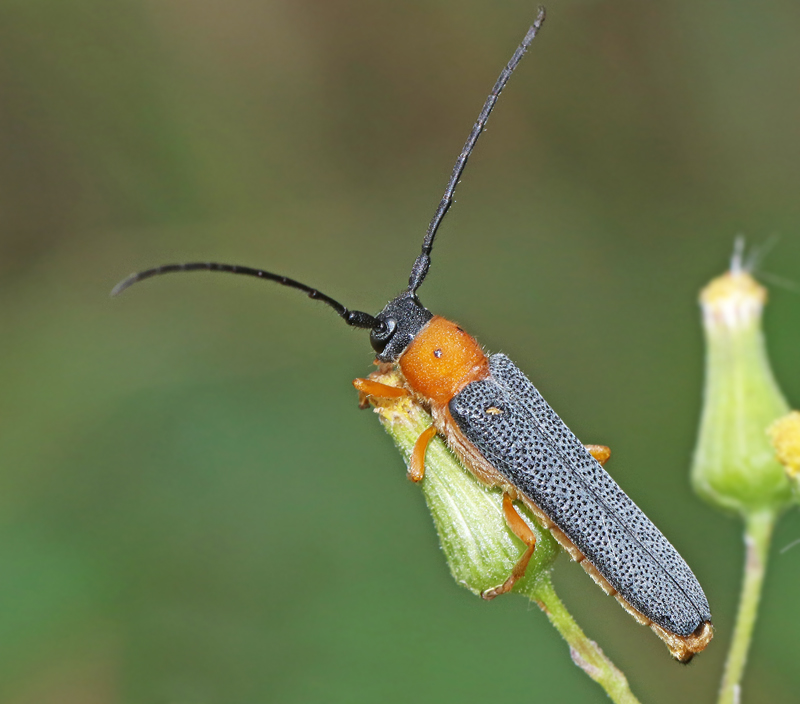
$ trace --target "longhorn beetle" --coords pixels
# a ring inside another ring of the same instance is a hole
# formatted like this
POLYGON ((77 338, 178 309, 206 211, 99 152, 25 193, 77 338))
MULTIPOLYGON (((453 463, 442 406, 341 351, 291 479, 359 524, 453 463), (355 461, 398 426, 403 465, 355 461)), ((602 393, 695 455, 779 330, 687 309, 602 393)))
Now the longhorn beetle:
POLYGON ((368 329, 378 363, 394 365, 404 381, 398 388, 373 379, 356 379, 353 383, 363 397, 392 398, 407 396, 430 411, 434 423, 417 438, 408 475, 415 482, 423 479, 425 450, 435 434, 440 433, 465 466, 485 485, 503 490, 503 512, 509 527, 527 546, 505 583, 482 593, 487 600, 509 591, 524 573, 535 549, 536 538, 513 505, 515 499, 526 505, 607 593, 612 594, 639 622, 650 626, 679 661, 686 662, 705 648, 713 635, 708 602, 694 574, 672 545, 601 467, 611 452, 602 446, 583 446, 528 379, 504 354, 486 355, 476 340, 455 323, 432 314, 416 295, 429 270, 435 234, 453 201, 454 192, 470 155, 503 88, 545 21, 543 8, 497 80, 457 160, 446 189, 423 240, 422 249, 411 270, 408 287, 375 315, 349 309, 324 293, 293 279, 251 267, 202 262, 164 265, 133 274, 113 288, 112 296, 145 279, 166 273, 205 270, 253 276, 298 289, 330 306, 351 327, 368 329))

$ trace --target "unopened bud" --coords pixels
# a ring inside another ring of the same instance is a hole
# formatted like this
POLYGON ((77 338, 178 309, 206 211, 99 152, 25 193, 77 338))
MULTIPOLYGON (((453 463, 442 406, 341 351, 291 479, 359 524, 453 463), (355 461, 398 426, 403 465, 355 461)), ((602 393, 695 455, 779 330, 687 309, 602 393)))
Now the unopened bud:
POLYGON ((707 347, 703 407, 699 436, 692 469, 692 479, 695 490, 704 498, 715 505, 745 514, 762 509, 780 511, 791 498, 790 483, 769 442, 766 429, 789 409, 774 378, 767 356, 761 326, 762 311, 767 299, 767 291, 735 262, 732 270, 711 282, 702 292, 700 298, 707 347))
MULTIPOLYGON (((522 554, 525 546, 509 529, 504 519, 501 491, 488 489, 466 469, 437 436, 429 444, 425 459, 425 473, 421 488, 437 529, 441 546, 455 580, 477 594, 503 583, 522 554)), ((430 415, 419 405, 407 397, 398 399, 379 399, 374 401, 380 420, 408 463, 416 440, 432 423, 430 415)), ((519 510, 536 535, 536 549, 524 577, 515 586, 514 591, 530 592, 536 582, 548 573, 560 549, 552 535, 540 526, 525 507, 519 505, 519 510)), ((398 385, 397 373, 390 372, 381 376, 374 374, 370 377, 386 385, 398 385)))

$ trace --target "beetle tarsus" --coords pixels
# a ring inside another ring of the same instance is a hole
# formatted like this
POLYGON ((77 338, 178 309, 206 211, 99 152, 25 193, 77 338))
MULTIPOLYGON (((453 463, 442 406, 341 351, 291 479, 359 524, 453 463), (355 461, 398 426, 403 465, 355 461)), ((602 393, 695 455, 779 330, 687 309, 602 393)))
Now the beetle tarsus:
POLYGON ((353 381, 353 385, 359 392, 359 408, 364 409, 369 406, 369 397, 386 399, 387 398, 401 398, 409 395, 408 389, 387 385, 370 379, 358 378, 353 381))
POLYGON ((596 461, 600 462, 601 467, 605 465, 611 455, 611 451, 609 447, 602 445, 589 444, 584 446, 596 461))
POLYGON ((491 600, 502 594, 509 592, 517 581, 523 577, 535 550, 536 542, 535 534, 516 509, 509 494, 503 494, 503 512, 507 525, 512 531, 527 547, 526 551, 515 565, 511 573, 504 583, 496 587, 485 590, 481 593, 482 599, 491 600))

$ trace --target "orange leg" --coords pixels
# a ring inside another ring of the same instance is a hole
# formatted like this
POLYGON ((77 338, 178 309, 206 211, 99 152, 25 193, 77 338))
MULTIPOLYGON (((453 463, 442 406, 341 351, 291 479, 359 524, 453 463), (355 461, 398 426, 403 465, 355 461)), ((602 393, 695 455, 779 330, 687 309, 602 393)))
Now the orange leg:
POLYGON ((535 549, 536 538, 534 533, 518 512, 508 494, 503 494, 503 510, 505 519, 509 527, 516 536, 527 545, 527 549, 513 568, 511 573, 504 583, 496 587, 484 591, 481 595, 485 600, 490 600, 511 590, 516 582, 523 577, 535 549))
POLYGON ((602 445, 585 445, 585 447, 594 458, 603 466, 610 457, 611 451, 609 447, 602 445))
POLYGON ((404 388, 391 386, 368 379, 358 378, 353 381, 353 385, 359 392, 359 405, 362 409, 368 407, 367 397, 382 398, 401 398, 409 395, 409 392, 404 388))
POLYGON ((414 445, 407 474, 407 478, 416 483, 420 482, 424 478, 425 470, 424 460, 428 445, 437 432, 435 426, 432 425, 420 434, 414 445))
POLYGON ((378 382, 367 379, 358 378, 353 381, 353 386, 360 392, 378 398, 396 398, 406 396, 410 393, 404 388, 391 386, 378 382))

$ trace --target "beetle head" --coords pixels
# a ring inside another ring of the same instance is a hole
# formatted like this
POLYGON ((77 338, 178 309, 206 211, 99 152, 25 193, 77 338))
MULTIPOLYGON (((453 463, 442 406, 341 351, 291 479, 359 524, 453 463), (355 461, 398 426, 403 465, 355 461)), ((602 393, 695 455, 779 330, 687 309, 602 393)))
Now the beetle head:
POLYGON ((383 310, 375 317, 376 323, 372 328, 370 334, 370 342, 377 355, 377 359, 382 362, 396 362, 406 349, 414 338, 433 316, 431 312, 421 304, 414 293, 405 291, 387 304, 383 310))

